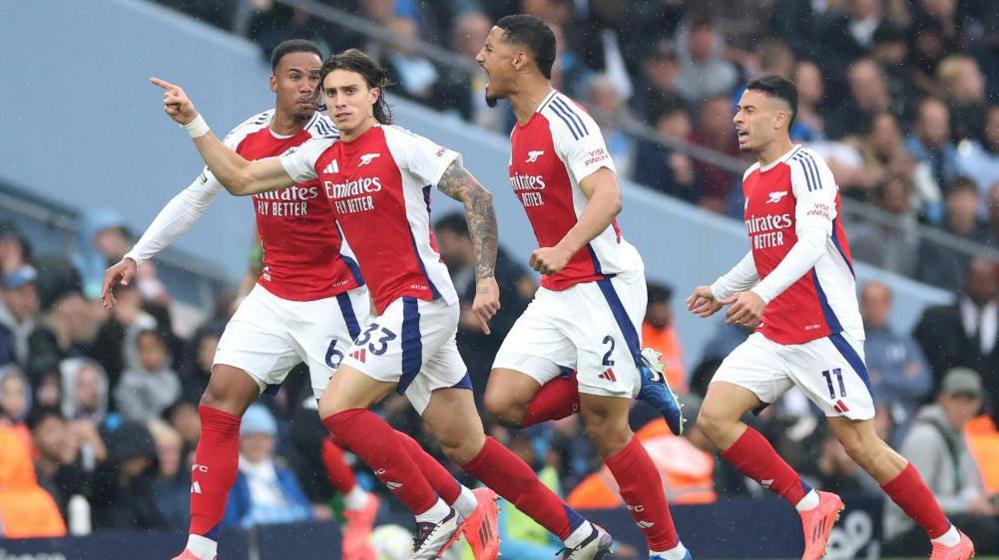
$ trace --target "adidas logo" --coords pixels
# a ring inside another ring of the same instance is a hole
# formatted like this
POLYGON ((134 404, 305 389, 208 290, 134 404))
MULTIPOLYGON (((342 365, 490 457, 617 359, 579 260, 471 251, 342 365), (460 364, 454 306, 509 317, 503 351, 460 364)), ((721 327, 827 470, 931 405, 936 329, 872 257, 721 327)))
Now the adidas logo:
POLYGON ((760 482, 762 486, 769 489, 773 483, 775 479, 765 479, 760 482))
POLYGON ((339 173, 339 168, 337 160, 333 159, 331 163, 324 168, 323 173, 332 174, 339 173))
POLYGON ((611 382, 616 382, 616 376, 611 368, 609 368, 599 375, 598 378, 607 380, 611 382))
POLYGON ((389 481, 385 481, 387 482, 384 482, 385 486, 391 491, 394 491, 402 487, 404 485, 401 483, 389 481))
POLYGON ((478 536, 481 543, 486 543, 491 541, 494 537, 493 529, 490 523, 483 523, 480 527, 478 532, 478 536))
POLYGON ((652 527, 656 524, 654 522, 644 521, 637 521, 636 524, 643 529, 647 529, 652 527))
POLYGON ((362 348, 352 353, 351 352, 351 357, 357 360, 362 363, 366 362, 366 348, 362 348))
POLYGON ((202 494, 202 491, 200 485, 198 481, 194 481, 191 486, 191 491, 190 489, 191 494, 202 494))
POLYGON ((361 161, 358 165, 358 167, 364 166, 369 164, 376 158, 380 157, 381 153, 367 153, 369 154, 364 154, 360 156, 361 161))

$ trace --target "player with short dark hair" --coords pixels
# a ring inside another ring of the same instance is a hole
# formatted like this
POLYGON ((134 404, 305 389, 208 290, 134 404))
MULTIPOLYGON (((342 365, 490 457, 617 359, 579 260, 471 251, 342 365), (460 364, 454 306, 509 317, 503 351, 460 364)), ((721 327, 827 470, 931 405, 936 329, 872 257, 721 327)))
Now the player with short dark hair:
MULTIPOLYGON (((594 527, 541 483, 528 465, 493 439, 486 437, 472 397, 470 379, 455 342, 459 309, 457 294, 435 245, 430 220, 431 185, 463 204, 476 255, 476 296, 471 308, 484 332, 499 306, 494 270, 497 247, 497 230, 491 194, 462 166, 460 154, 406 130, 380 121, 389 114, 378 111, 385 81, 385 70, 360 50, 351 49, 329 57, 323 67, 322 89, 329 115, 340 129, 340 139, 315 139, 274 158, 247 161, 218 141, 181 88, 154 78, 153 82, 164 88, 164 111, 188 130, 207 165, 233 193, 251 194, 283 188, 296 182, 318 179, 328 196, 341 231, 353 249, 372 296, 375 310, 351 345, 334 350, 341 360, 319 403, 322 419, 338 444, 358 455, 376 475, 417 517, 413 560, 436 558, 458 536, 464 515, 444 501, 386 422, 368 409, 395 390, 407 397, 439 441, 445 454, 573 548, 593 539, 594 527)), ((495 558, 498 546, 482 558, 495 558)), ((596 558, 595 550, 578 558, 596 558)))
MULTIPOLYGON (((526 14, 501 18, 489 34, 476 60, 489 76, 485 92, 490 104, 503 97, 511 102, 517 121, 511 134, 512 153, 508 171, 513 192, 524 207, 540 246, 530 257, 530 266, 543 275, 534 300, 513 326, 495 358, 486 393, 486 409, 507 423, 523 426, 580 413, 592 443, 617 482, 630 514, 648 539, 650 558, 677 560, 690 557, 676 534, 657 467, 629 428, 628 417, 634 397, 643 398, 663 413, 675 434, 682 430, 681 410, 675 396, 662 379, 662 364, 643 356, 640 336, 647 296, 643 261, 637 250, 623 238, 615 218, 621 209, 621 197, 614 166, 597 124, 578 104, 553 88, 550 81, 556 38, 544 21, 526 14), (576 370, 575 376, 562 376, 565 370, 576 370)), ((598 527, 592 542, 562 550, 560 559, 581 558, 593 548, 603 555, 610 545, 611 537, 598 527)))
MULTIPOLYGON (((210 560, 216 556, 219 527, 238 468, 238 440, 240 419, 247 408, 268 387, 276 389, 295 365, 303 360, 308 366, 314 398, 320 399, 335 365, 335 348, 349 345, 369 316, 369 293, 348 248, 342 245, 334 214, 318 180, 310 180, 252 197, 257 229, 264 251, 263 270, 221 335, 209 383, 198 407, 203 429, 192 471, 190 539, 180 558, 210 560)), ((249 118, 225 136, 225 145, 248 159, 271 158, 314 139, 336 139, 336 126, 315 107, 322 62, 319 49, 312 41, 290 40, 279 44, 272 56, 271 90, 275 93, 275 107, 249 118)), ((106 306, 114 305, 113 286, 130 281, 138 268, 196 223, 226 186, 207 168, 191 184, 167 203, 129 253, 105 273, 104 298, 106 306)), ((332 483, 345 499, 343 550, 345 560, 365 558, 371 553, 368 538, 378 507, 378 499, 359 486, 340 449, 328 441, 323 444, 323 459, 332 483)), ((410 437, 399 435, 422 468, 435 471, 435 480, 446 500, 472 512, 477 504, 471 490, 462 487, 410 437)))
POLYGON ((743 415, 773 403, 792 386, 800 387, 827 417, 828 424, 851 458, 874 478, 893 501, 925 530, 932 541, 932 560, 967 560, 974 552, 972 541, 952 525, 914 467, 879 438, 874 425, 875 409, 864 359, 864 329, 858 306, 850 249, 839 217, 840 195, 832 173, 822 158, 809 149, 792 143, 788 132, 798 106, 795 85, 779 76, 766 76, 750 82, 733 117, 740 150, 753 153, 758 160, 744 173, 745 219, 751 249, 736 266, 710 286, 699 286, 687 300, 689 311, 707 318, 727 305, 726 322, 757 330, 724 360, 711 381, 698 418, 698 426, 737 469, 787 500, 801 515, 805 546, 803 558, 817 560, 824 555, 831 530, 844 505, 836 494, 812 490, 757 431, 741 421, 743 415))
POLYGON ((282 42, 275 47, 271 54, 270 60, 272 69, 272 75, 277 75, 279 65, 284 57, 289 54, 296 53, 312 53, 322 60, 322 53, 317 44, 310 40, 298 39, 291 39, 282 42))

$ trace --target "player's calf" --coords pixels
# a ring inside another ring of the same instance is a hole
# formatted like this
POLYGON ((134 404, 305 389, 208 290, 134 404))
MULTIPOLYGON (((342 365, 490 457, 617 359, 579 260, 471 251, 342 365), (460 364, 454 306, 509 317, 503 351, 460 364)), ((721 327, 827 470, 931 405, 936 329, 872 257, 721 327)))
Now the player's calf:
POLYGON ((895 451, 877 435, 873 420, 855 421, 845 417, 833 417, 828 419, 830 427, 835 434, 849 456, 881 485, 893 479, 906 468, 907 461, 895 451))

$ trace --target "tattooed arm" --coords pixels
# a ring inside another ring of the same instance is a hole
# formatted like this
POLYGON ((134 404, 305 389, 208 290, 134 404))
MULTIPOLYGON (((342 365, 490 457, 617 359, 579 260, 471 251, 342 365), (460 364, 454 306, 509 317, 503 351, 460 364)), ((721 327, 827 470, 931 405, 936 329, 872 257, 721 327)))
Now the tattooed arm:
POLYGON ((495 211, 491 193, 480 184, 459 162, 455 160, 446 170, 437 185, 440 191, 464 205, 469 232, 475 252, 476 294, 472 307, 473 312, 478 319, 483 332, 490 334, 488 322, 500 307, 498 286, 494 276, 498 239, 498 231, 495 211))

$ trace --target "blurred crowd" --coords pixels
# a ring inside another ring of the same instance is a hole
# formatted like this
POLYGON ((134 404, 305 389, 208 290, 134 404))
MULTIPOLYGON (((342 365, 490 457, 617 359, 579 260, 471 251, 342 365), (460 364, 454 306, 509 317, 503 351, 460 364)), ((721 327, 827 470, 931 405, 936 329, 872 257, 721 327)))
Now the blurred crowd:
MULTIPOLYGON (((915 463, 950 515, 965 516, 999 536, 999 290, 994 262, 952 249, 952 243, 915 234, 921 222, 973 242, 999 247, 999 14, 987 0, 790 0, 714 2, 585 0, 326 0, 326 4, 361 15, 401 36, 423 39, 472 58, 496 18, 521 10, 551 21, 561 41, 555 81, 563 91, 590 104, 621 172, 658 191, 721 213, 740 212, 739 172, 626 134, 620 122, 644 122, 660 132, 738 158, 731 122, 733 106, 748 78, 774 72, 796 80, 801 98, 794 135, 827 158, 845 195, 870 204, 899 219, 893 224, 860 221, 847 228, 853 251, 861 260, 947 288, 957 295, 953 304, 928 308, 912 333, 898 331, 889 324, 893 295, 886 284, 867 283, 859 294, 868 337, 865 348, 881 433, 915 463)), ((10 224, 0 224, 0 509, 36 512, 3 527, 6 536, 62 534, 75 522, 77 495, 89 503, 88 522, 95 528, 187 527, 192 455, 201 433, 197 409, 222 329, 239 300, 236 293, 217 293, 216 305, 198 325, 179 319, 170 290, 152 263, 143 264, 134 283, 117 288, 117 306, 106 311, 98 299, 103 270, 127 252, 132 237, 119 217, 100 212, 88 218, 70 255, 35 255, 31 241, 10 224)), ((305 375, 293 374, 275 395, 265 395, 242 422, 240 474, 226 521, 229 526, 338 516, 341 507, 323 466, 324 433, 305 375), (254 503, 249 486, 270 488, 268 503, 254 503)), ((247 34, 266 50, 289 37, 313 38, 333 49, 364 45, 392 69, 397 93, 498 131, 510 126, 509 111, 484 106, 484 75, 432 63, 414 51, 382 44, 270 0, 160 0, 213 24, 247 34)), ((542 479, 579 508, 622 505, 576 418, 516 432, 487 420, 487 429, 535 467, 542 479)), ((851 461, 803 394, 793 392, 752 420, 816 487, 880 496, 878 485, 851 461)), ((683 437, 672 436, 651 410, 637 405, 632 424, 659 467, 673 503, 711 503, 720 495, 763 493, 717 458, 693 422, 683 437)), ((672 314, 680 311, 669 286, 650 283, 643 341, 661 353, 671 385, 684 395, 689 420, 695 419, 698 403, 721 359, 748 335, 739 328, 720 325, 695 368, 686 369, 672 314)), ((470 312, 462 313, 458 343, 473 379, 479 405, 498 344, 534 295, 536 276, 501 249, 496 267, 503 305, 489 338, 478 332, 470 312)), ((436 223, 439 245, 466 308, 474 296, 474 253, 463 215, 447 215, 436 223)), ((511 557, 554 552, 546 534, 514 511, 503 513, 507 542, 525 546, 511 557)), ((419 419, 402 398, 392 398, 378 412, 433 450, 419 419)), ((888 539, 907 539, 913 529, 888 506, 884 526, 888 539)), ((375 486, 359 464, 362 483, 375 486)))
MULTIPOLYGON (((224 325, 238 301, 233 294, 218 293, 215 309, 198 325, 175 323, 172 298, 152 263, 146 263, 132 285, 117 288, 117 306, 106 311, 98 299, 102 271, 128 251, 130 234, 113 215, 99 213, 87 221, 87 238, 73 255, 34 255, 30 241, 9 223, 0 227, 0 439, 17 445, 0 445, 0 465, 22 465, 23 469, 0 469, 0 489, 25 488, 17 504, 49 504, 47 518, 21 518, 25 527, 5 525, 6 534, 62 534, 74 521, 71 503, 79 495, 90 503, 87 521, 95 528, 186 528, 191 487, 190 469, 200 432, 197 404, 208 380, 214 352, 224 325)), ((990 261, 972 260, 955 303, 927 309, 911 334, 891 327, 892 293, 887 285, 873 281, 863 285, 859 299, 867 333, 865 349, 880 432, 914 462, 952 515, 968 515, 988 528, 999 529, 999 430, 999 287, 990 261)), ((334 517, 343 509, 323 464, 328 445, 304 371, 292 374, 276 394, 264 396, 245 416, 241 427, 240 474, 226 516, 227 527, 334 517), (253 485, 270 486, 272 502, 255 503, 253 485)), ((685 401, 689 425, 683 437, 673 436, 657 413, 639 403, 632 412, 633 427, 659 467, 671 502, 685 504, 712 503, 721 495, 762 495, 762 491, 718 458, 695 424, 700 399, 720 361, 749 334, 740 328, 721 324, 706 345, 701 362, 688 371, 674 325, 675 301, 670 287, 650 282, 648 308, 643 327, 644 344, 662 353, 666 376, 685 401)), ((474 250, 463 215, 450 213, 436 221, 436 237, 463 304, 457 344, 472 374, 479 409, 493 358, 503 338, 534 295, 536 280, 517 257, 500 250, 496 268, 503 303, 488 337, 481 334, 469 309, 474 296, 474 250)), ((579 508, 614 508, 623 504, 575 416, 518 432, 485 418, 487 429, 535 467, 542 479, 579 508)), ((751 420, 813 485, 840 492, 880 495, 878 485, 853 463, 804 394, 795 390, 751 420)), ((508 542, 525 558, 551 554, 555 544, 528 519, 509 507, 503 518, 508 542)), ((430 450, 437 450, 406 400, 395 396, 377 409, 389 422, 413 435, 430 450)), ((885 527, 888 538, 911 537, 906 519, 889 507, 885 527)), ((381 492, 363 465, 355 464, 363 484, 381 492)), ((0 491, 0 513, 11 495, 0 491)))
MULTIPOLYGON (((443 47, 472 62, 493 22, 504 15, 524 11, 550 22, 560 45, 552 80, 560 90, 588 105, 601 128, 619 172, 636 182, 718 213, 742 216, 741 172, 747 164, 704 160, 623 130, 638 122, 670 138, 682 140, 731 158, 741 158, 731 122, 736 102, 749 79, 774 72, 794 81, 799 89, 799 113, 791 133, 794 140, 808 144, 828 161, 844 195, 883 212, 851 218, 858 259, 950 290, 958 289, 971 256, 953 243, 918 235, 917 224, 927 225, 981 247, 999 248, 999 17, 990 0, 717 0, 695 2, 674 0, 320 0, 322 4, 366 18, 390 31, 393 38, 420 40, 443 47)), ((282 40, 304 36, 335 50, 361 46, 386 64, 395 83, 392 92, 505 134, 514 121, 508 108, 489 109, 484 101, 485 74, 431 60, 411 46, 392 45, 274 0, 157 0, 255 40, 266 53, 282 40)))

